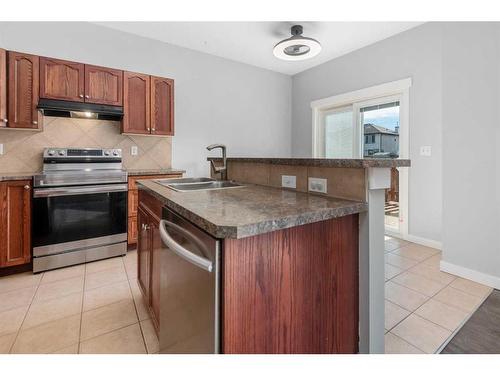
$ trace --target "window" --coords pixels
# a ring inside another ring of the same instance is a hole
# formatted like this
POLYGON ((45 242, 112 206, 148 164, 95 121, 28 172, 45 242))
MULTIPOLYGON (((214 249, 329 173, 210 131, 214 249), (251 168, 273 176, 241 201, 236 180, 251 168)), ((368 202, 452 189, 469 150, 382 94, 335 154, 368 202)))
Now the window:
POLYGON ((350 107, 346 107, 323 112, 324 134, 324 147, 325 157, 330 158, 349 158, 353 157, 353 150, 354 134, 352 124, 352 110, 350 107))

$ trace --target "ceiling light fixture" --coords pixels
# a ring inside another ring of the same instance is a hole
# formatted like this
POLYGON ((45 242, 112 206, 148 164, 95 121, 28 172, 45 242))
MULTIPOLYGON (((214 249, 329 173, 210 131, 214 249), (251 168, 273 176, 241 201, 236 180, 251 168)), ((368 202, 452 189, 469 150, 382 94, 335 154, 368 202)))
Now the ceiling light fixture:
POLYGON ((273 50, 273 54, 280 59, 290 61, 297 61, 311 58, 319 54, 321 50, 321 44, 315 39, 304 37, 302 36, 303 28, 301 25, 295 25, 291 27, 292 37, 283 40, 276 44, 273 50))

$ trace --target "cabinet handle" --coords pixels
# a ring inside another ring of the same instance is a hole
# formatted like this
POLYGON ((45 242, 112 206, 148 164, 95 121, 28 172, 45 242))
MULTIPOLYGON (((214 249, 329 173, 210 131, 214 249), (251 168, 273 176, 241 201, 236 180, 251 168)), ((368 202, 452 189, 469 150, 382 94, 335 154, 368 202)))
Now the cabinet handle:
POLYGON ((155 130, 155 128, 152 128, 153 133, 155 130))
POLYGON ((8 123, 8 119, 6 118, 5 118, 1 120, 5 123, 8 123))
POLYGON ((36 121, 31 122, 34 124, 32 125, 36 125, 39 123, 36 121))
POLYGON ((91 97, 89 95, 85 95, 85 98, 89 99, 91 97))
POLYGON ((24 188, 25 190, 29 190, 30 188, 30 186, 29 185, 25 185, 24 188))
POLYGON ((84 98, 84 95, 82 94, 79 95, 80 98, 84 98))
POLYGON ((141 228, 143 232, 144 231, 150 230, 149 229, 149 225, 146 224, 142 224, 141 228))

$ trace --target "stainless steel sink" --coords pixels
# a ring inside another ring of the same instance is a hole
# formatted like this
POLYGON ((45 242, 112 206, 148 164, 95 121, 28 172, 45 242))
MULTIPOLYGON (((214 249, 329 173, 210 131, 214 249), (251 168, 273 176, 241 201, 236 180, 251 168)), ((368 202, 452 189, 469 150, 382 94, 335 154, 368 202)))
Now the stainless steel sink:
POLYGON ((180 192, 197 191, 208 190, 223 189, 244 187, 245 186, 231 181, 218 181, 213 179, 207 178, 182 178, 180 179, 171 179, 155 180, 155 182, 167 187, 173 190, 180 192))

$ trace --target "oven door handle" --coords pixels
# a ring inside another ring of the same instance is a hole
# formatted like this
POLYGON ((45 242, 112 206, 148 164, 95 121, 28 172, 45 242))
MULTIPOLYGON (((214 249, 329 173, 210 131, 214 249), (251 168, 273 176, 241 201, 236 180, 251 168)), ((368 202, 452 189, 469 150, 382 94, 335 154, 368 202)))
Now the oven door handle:
POLYGON ((81 195, 88 194, 103 193, 128 191, 128 184, 114 184, 112 185, 103 185, 89 186, 69 187, 47 188, 38 188, 33 190, 33 198, 40 198, 60 196, 81 195))

